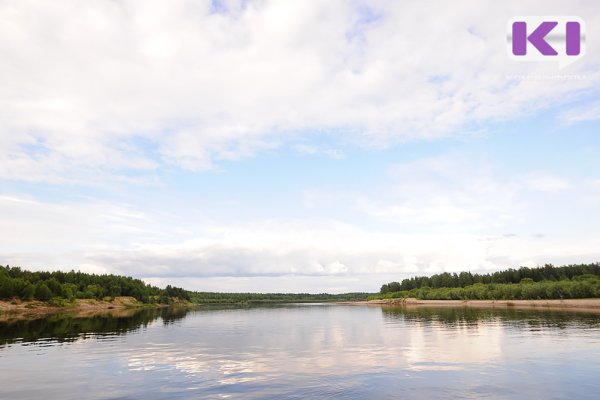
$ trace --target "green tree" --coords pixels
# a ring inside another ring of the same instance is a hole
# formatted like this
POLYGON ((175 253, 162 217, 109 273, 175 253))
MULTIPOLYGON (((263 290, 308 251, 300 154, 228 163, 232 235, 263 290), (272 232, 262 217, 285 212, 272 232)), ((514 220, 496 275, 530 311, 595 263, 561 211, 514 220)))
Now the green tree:
POLYGON ((45 282, 48 287, 51 291, 53 296, 61 296, 62 292, 60 282, 55 278, 53 277, 51 278, 45 282))
POLYGON ((25 282, 22 286, 19 291, 21 299, 27 301, 32 300, 34 296, 35 291, 35 287, 30 283, 29 282, 25 282))
POLYGON ((458 279, 460 288, 461 287, 465 287, 473 284, 474 283, 472 274, 469 272, 464 272, 464 271, 460 273, 458 279))
POLYGON ((35 288, 35 292, 34 297, 39 300, 42 301, 46 301, 50 300, 51 297, 52 299, 52 292, 49 288, 45 283, 38 283, 35 288))

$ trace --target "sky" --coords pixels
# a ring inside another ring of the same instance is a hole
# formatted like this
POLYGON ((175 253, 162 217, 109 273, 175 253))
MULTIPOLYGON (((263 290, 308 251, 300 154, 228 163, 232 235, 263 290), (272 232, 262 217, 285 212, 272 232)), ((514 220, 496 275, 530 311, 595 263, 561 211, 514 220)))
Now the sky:
POLYGON ((160 286, 171 284, 202 291, 321 292, 378 291, 382 283, 417 275, 462 271, 487 272, 512 267, 600 261, 600 13, 596 1, 268 1, 0 1, 0 263, 35 270, 76 270, 130 275, 160 286), (507 21, 522 15, 577 16, 585 20, 585 54, 561 69, 557 62, 518 62, 507 55, 507 21))

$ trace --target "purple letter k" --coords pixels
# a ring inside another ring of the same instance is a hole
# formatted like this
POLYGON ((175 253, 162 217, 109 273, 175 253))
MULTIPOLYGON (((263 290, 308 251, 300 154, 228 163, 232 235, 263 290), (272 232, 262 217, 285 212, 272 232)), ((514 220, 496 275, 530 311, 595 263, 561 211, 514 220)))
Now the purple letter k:
POLYGON ((540 24, 528 37, 526 30, 527 30, 525 22, 514 22, 512 27, 513 39, 513 55, 526 55, 527 40, 543 55, 548 56, 554 56, 558 54, 544 39, 546 36, 558 23, 554 21, 547 21, 540 24))

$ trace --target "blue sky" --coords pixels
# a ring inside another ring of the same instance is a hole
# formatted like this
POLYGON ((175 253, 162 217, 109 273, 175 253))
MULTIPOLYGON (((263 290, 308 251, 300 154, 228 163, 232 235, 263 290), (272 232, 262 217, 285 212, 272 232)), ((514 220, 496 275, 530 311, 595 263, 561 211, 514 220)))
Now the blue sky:
POLYGON ((101 2, 86 4, 61 0, 53 7, 25 2, 8 2, 0 6, 0 60, 3 110, 0 114, 0 203, 1 223, 0 263, 35 269, 76 269, 132 275, 160 285, 172 283, 192 289, 230 291, 376 291, 382 283, 418 274, 465 270, 486 271, 517 266, 600 261, 600 175, 600 109, 597 41, 600 19, 593 2, 478 3, 466 8, 439 2, 439 13, 432 17, 424 5, 399 2, 222 2, 216 8, 208 2, 101 2), (506 57, 506 21, 516 15, 580 15, 587 23, 587 54, 561 71, 555 63, 518 63, 506 57))

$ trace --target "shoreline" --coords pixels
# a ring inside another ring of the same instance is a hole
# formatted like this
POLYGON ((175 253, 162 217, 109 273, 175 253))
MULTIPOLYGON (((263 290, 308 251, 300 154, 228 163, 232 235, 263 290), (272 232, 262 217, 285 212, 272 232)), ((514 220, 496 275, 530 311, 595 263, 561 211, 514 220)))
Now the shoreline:
POLYGON ((122 312, 128 310, 138 310, 144 308, 162 308, 170 306, 166 304, 148 304, 139 302, 133 297, 122 296, 116 297, 111 301, 88 299, 77 299, 63 306, 57 306, 44 302, 35 300, 31 301, 22 301, 18 300, 6 301, 0 301, 0 321, 15 319, 39 318, 49 314, 66 313, 71 313, 84 316, 87 315, 91 316, 101 314, 116 312, 122 312))
POLYGON ((396 299, 386 299, 350 302, 340 302, 337 304, 380 306, 424 307, 458 307, 481 308, 523 309, 531 309, 538 310, 585 312, 600 313, 600 298, 582 299, 563 299, 541 300, 419 300, 415 298, 398 298, 396 299))
MULTIPOLYGON (((525 300, 421 300, 414 298, 395 298, 372 300, 331 302, 331 304, 406 307, 457 308, 461 307, 486 309, 525 309, 543 311, 562 311, 577 312, 600 313, 600 298, 580 299, 525 300)), ((152 304, 142 303, 131 297, 115 297, 112 301, 89 299, 77 299, 63 306, 51 305, 47 302, 37 301, 4 300, 0 301, 0 321, 15 319, 22 319, 39 318, 47 315, 61 313, 70 313, 85 316, 91 316, 118 312, 133 311, 145 308, 163 308, 171 306, 167 304, 152 304)), ((171 305, 188 307, 194 305, 191 303, 183 303, 179 302, 171 305)))

